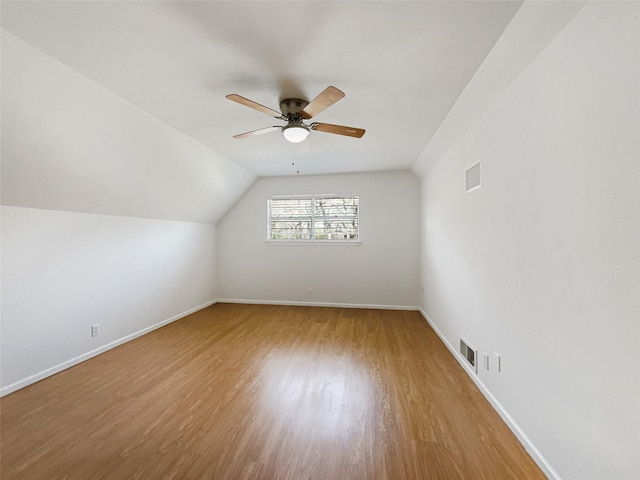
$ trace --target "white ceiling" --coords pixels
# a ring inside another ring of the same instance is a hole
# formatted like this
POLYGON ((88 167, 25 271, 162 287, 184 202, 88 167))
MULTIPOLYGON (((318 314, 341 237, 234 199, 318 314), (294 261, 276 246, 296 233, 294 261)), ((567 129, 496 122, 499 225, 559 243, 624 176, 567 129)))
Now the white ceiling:
POLYGON ((266 1, 84 2, 80 1, 16 2, 2 1, 2 28, 143 110, 259 176, 369 171, 411 168, 522 3, 492 1, 448 2, 442 1, 282 2, 266 1), (280 98, 295 97, 311 99, 330 84, 344 90, 346 97, 317 116, 315 120, 367 129, 362 140, 314 131, 303 144, 291 145, 276 132, 240 141, 231 137, 235 134, 282 123, 261 113, 224 99, 226 94, 236 93, 277 110, 280 98))

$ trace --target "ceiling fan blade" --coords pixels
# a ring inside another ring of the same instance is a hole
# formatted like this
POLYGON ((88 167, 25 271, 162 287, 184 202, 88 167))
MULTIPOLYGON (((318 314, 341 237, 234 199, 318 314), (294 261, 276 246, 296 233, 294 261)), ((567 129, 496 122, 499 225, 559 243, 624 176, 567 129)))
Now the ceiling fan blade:
POLYGON ((270 116, 277 118, 281 118, 282 116, 281 112, 276 111, 268 107, 266 107, 258 103, 236 94, 230 94, 225 96, 228 99, 238 103, 249 107, 264 113, 270 116))
POLYGON ((323 123, 316 123, 318 122, 312 124, 312 129, 318 131, 335 134, 343 135, 357 138, 361 138, 364 134, 366 130, 357 128, 323 123))
POLYGON ((272 132, 277 130, 281 130, 282 128, 283 127, 275 126, 271 126, 273 127, 268 127, 240 134, 234 135, 233 138, 244 139, 242 138, 247 138, 272 132))
POLYGON ((310 119, 319 113, 343 98, 345 94, 335 87, 329 86, 315 98, 302 110, 301 115, 303 119, 310 119))

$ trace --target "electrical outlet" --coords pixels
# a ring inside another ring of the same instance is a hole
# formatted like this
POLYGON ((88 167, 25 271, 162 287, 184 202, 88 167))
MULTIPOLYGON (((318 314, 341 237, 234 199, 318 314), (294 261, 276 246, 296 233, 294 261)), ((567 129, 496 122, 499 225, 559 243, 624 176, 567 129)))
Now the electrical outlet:
POLYGON ((497 353, 494 352, 495 357, 496 361, 496 365, 497 371, 499 374, 501 371, 501 355, 497 353))
POLYGON ((94 337, 98 336, 100 332, 100 326, 99 324, 95 324, 91 326, 91 336, 94 337))
POLYGON ((487 352, 483 353, 483 359, 485 367, 485 368, 488 372, 490 369, 490 356, 486 353, 487 352))
POLYGON ((308 296, 312 296, 312 289, 310 286, 308 289, 308 296))

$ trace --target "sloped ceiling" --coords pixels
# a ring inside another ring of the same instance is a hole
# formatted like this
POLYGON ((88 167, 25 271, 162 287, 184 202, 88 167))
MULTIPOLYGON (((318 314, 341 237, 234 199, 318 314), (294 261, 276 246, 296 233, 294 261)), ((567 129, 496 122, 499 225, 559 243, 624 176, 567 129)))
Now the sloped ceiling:
POLYGON ((407 169, 422 173, 529 63, 582 5, 576 2, 475 1, 295 1, 95 1, 2 1, 2 204, 6 205, 215 223, 258 176, 339 173, 407 169), (362 140, 314 131, 305 142, 293 146, 277 132, 242 140, 231 138, 235 134, 283 123, 224 98, 234 92, 277 110, 281 98, 296 97, 310 100, 330 84, 342 89, 347 95, 313 120, 365 128, 362 140))
POLYGON ((1 119, 2 141, 2 205, 77 212, 210 223, 215 223, 254 181, 255 175, 145 112, 14 36, 2 30, 2 114, 1 119))
POLYGON ((201 144, 259 176, 351 172, 410 168, 522 3, 506 1, 342 2, 316 1, 295 2, 257 1, 94 2, 62 1, 28 2, 2 1, 2 28, 201 144), (303 143, 295 146, 285 141, 278 132, 243 140, 232 139, 234 134, 282 123, 261 113, 226 100, 224 95, 235 92, 277 110, 280 98, 295 97, 311 99, 330 84, 346 92, 346 97, 316 117, 317 121, 365 128, 367 132, 362 140, 315 132, 303 143))

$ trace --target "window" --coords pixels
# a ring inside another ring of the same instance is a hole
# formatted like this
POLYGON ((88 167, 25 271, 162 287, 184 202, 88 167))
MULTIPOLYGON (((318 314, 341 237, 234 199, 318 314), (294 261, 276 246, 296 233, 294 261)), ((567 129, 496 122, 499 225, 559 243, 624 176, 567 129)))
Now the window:
POLYGON ((357 241, 359 237, 358 232, 358 218, 359 200, 358 196, 312 195, 314 196, 274 197, 268 201, 268 228, 267 240, 304 241, 357 241))

